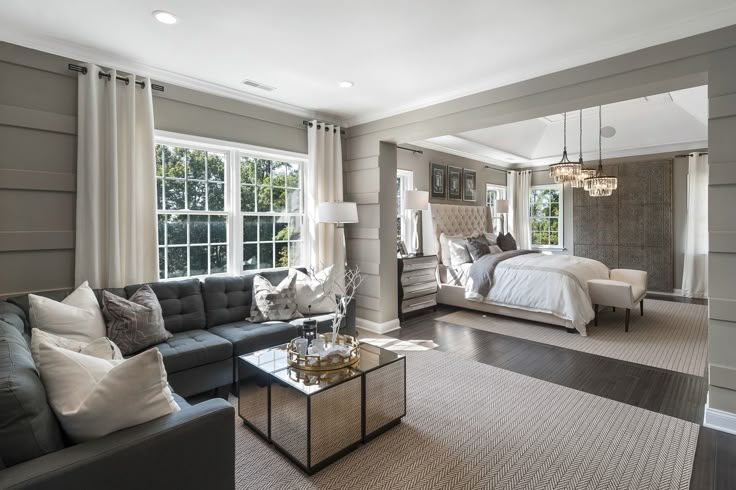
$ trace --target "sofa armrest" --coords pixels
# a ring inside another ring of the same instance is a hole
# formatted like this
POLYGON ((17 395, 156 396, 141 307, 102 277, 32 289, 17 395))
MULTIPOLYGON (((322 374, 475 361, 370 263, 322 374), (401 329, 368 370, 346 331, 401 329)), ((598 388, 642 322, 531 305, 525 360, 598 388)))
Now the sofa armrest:
POLYGON ((103 488, 107 490, 176 488, 181 489, 234 489, 234 408, 223 399, 212 399, 149 422, 114 433, 102 438, 72 446, 8 468, 0 470, 0 488, 19 489, 103 488))
MULTIPOLYGON (((4 301, 0 301, 0 320, 18 329, 21 334, 26 335, 25 327, 26 321, 26 316, 22 309, 16 305, 3 300, 4 301)), ((28 334, 30 334, 29 330, 28 334)))
POLYGON ((642 287, 646 290, 648 282, 648 275, 646 271, 627 269, 612 269, 610 272, 610 279, 612 280, 624 282, 632 285, 642 287))

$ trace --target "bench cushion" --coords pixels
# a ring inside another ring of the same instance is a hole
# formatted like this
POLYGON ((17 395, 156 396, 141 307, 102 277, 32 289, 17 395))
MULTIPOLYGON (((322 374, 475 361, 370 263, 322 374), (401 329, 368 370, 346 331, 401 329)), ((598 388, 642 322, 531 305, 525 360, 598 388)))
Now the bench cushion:
POLYGON ((231 358, 233 354, 233 349, 230 342, 219 336, 204 330, 189 330, 187 331, 174 333, 172 337, 165 342, 156 346, 162 354, 164 365, 168 373, 173 373, 231 358))
POLYGON ((237 356, 285 343, 289 341, 297 336, 297 328, 289 323, 277 322, 251 323, 246 321, 239 321, 216 326, 209 329, 209 331, 222 337, 233 344, 234 355, 237 356))

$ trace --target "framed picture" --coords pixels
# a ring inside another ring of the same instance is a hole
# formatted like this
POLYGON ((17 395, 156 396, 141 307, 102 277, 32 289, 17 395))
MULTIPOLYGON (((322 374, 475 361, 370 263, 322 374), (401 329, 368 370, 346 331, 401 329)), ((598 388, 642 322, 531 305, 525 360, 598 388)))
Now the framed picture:
POLYGON ((430 175, 431 183, 430 181, 431 197, 445 199, 446 195, 447 181, 447 166, 435 163, 431 163, 430 175))
POLYGON ((476 171, 467 169, 463 169, 463 200, 475 202, 476 200, 476 171))
POLYGON ((448 199, 455 200, 462 200, 462 191, 463 181, 462 177, 463 173, 463 169, 459 167, 448 166, 448 191, 447 195, 448 199))
POLYGON ((397 253, 402 257, 406 257, 408 254, 408 252, 404 242, 405 241, 398 241, 397 244, 397 253))

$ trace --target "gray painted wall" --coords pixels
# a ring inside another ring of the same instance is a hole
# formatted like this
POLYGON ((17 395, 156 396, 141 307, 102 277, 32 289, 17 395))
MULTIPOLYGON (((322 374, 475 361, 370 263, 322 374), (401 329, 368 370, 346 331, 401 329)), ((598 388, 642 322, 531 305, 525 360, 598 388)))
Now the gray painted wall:
MULTIPOLYGON (((0 182, 0 269, 2 276, 0 283, 0 296, 32 291, 60 289, 74 286, 74 243, 75 227, 77 74, 67 70, 67 64, 75 61, 6 43, 0 43, 0 182)), ((300 117, 163 83, 165 93, 154 92, 154 118, 157 129, 302 153, 307 153, 306 130, 300 117)))

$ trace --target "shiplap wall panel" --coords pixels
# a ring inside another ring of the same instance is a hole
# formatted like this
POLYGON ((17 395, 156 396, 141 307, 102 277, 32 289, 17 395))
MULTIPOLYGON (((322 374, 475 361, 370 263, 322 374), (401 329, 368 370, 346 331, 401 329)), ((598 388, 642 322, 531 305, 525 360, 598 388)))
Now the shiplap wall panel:
POLYGON ((0 296, 4 296, 44 290, 67 289, 73 284, 74 270, 74 250, 25 250, 27 251, 0 252, 0 268, 2 276, 0 296))
POLYGON ((31 171, 39 171, 76 173, 76 135, 41 131, 36 129, 7 126, 0 126, 0 168, 7 169, 21 169, 31 171), (40 140, 44 144, 39 144, 40 140))
POLYGON ((77 81, 76 76, 68 76, 72 73, 62 75, 52 72, 0 61, 0 104, 16 106, 50 113, 77 116, 77 81))

